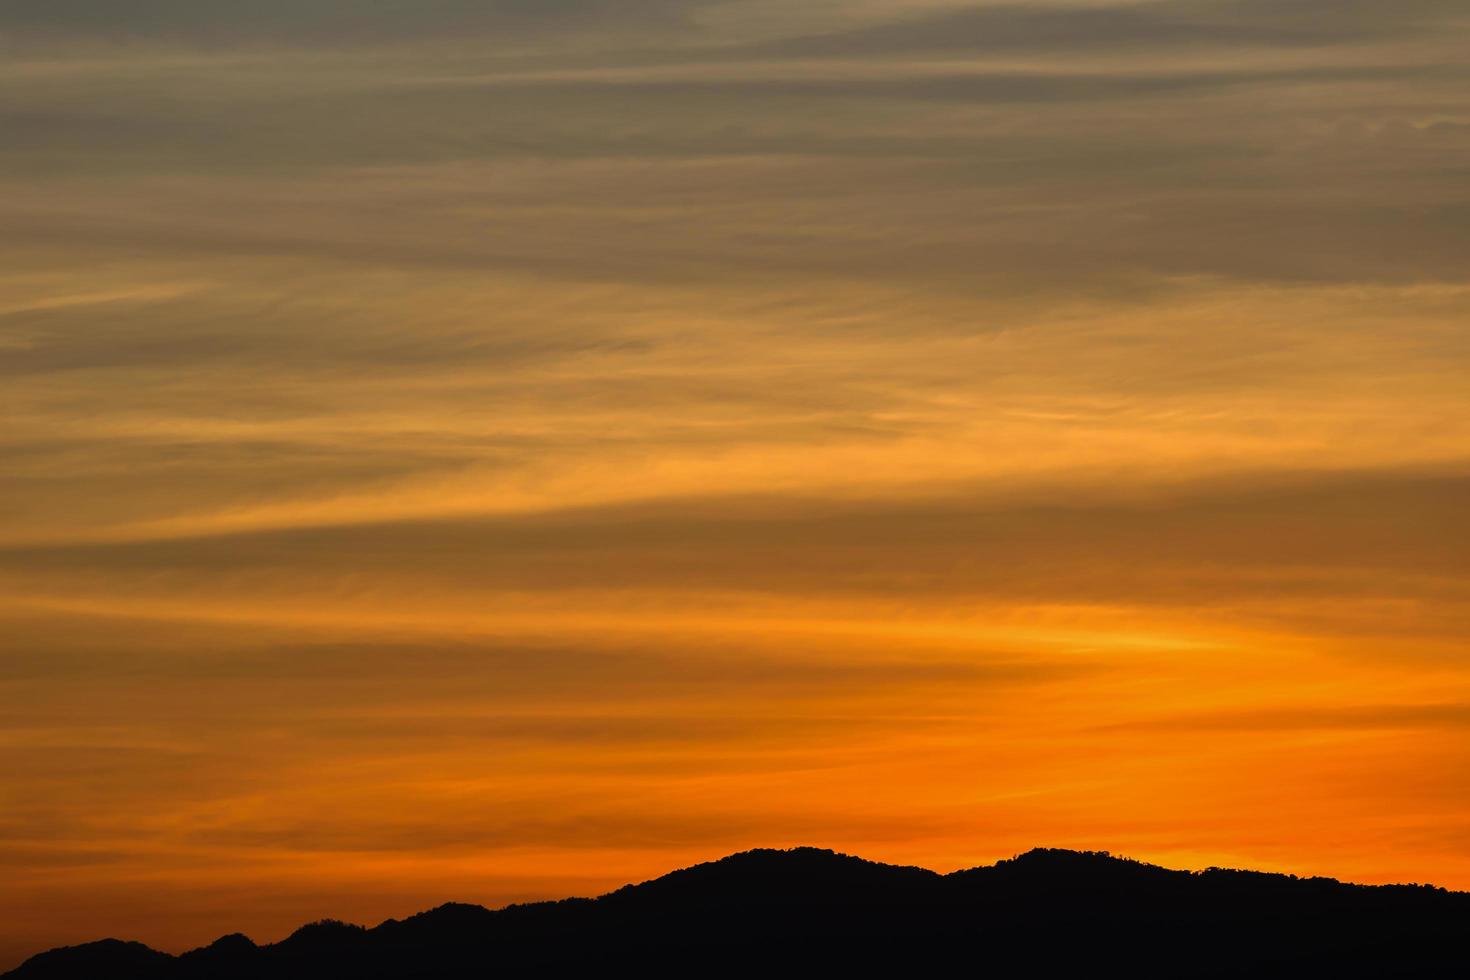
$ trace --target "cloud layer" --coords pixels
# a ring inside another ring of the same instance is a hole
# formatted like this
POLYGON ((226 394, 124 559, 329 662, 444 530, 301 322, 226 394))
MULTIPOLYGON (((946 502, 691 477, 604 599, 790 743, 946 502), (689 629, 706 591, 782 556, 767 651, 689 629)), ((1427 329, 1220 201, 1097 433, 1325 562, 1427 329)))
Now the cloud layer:
POLYGON ((321 915, 377 919, 454 898, 490 902, 590 891, 744 846, 809 842, 938 867, 976 863, 1038 844, 1102 847, 1156 860, 1470 885, 1466 740, 1470 444, 1466 16, 1451 0, 1156 0, 1144 3, 642 2, 67 2, 0 8, 0 631, 0 835, 7 879, 0 961, 106 930, 176 948, 202 942, 255 906, 257 940, 321 915))

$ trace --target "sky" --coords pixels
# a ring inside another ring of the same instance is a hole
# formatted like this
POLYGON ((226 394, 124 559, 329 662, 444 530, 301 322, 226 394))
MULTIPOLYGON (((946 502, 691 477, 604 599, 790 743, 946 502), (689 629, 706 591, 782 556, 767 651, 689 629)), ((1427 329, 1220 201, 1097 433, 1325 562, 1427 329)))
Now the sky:
POLYGON ((1230 866, 1470 888, 1470 74, 1470 16, 1461 0, 1070 0, 994 3, 879 0, 11 0, 0 7, 0 922, 0 969, 46 947, 114 935, 178 952, 238 929, 265 943, 324 915, 372 924, 450 900, 487 903, 592 893, 748 847, 812 844, 946 871, 1039 846, 1100 848, 1176 867, 1230 866))

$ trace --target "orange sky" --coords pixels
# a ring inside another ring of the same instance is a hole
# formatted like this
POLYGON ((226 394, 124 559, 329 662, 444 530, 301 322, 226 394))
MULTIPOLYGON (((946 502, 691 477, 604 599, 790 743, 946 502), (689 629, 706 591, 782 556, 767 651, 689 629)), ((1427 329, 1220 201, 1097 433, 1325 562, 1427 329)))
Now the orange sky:
POLYGON ((265 942, 323 915, 373 922, 453 899, 486 903, 593 892, 745 847, 814 844, 947 871, 1042 845, 1100 848, 1184 868, 1217 864, 1470 888, 1470 295, 1463 11, 1443 2, 1185 0, 1036 3, 666 0, 379 4, 311 0, 242 14, 245 5, 144 0, 125 18, 102 0, 21 2, 0 19, 0 755, 0 969, 46 946, 113 935, 179 951, 238 928, 265 942))

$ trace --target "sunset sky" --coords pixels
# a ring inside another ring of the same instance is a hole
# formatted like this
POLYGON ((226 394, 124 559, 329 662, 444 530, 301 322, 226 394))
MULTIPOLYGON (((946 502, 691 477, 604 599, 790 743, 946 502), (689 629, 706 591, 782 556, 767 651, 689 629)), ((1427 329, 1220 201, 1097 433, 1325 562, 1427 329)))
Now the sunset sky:
POLYGON ((452 900, 486 903, 590 893, 751 846, 812 844, 949 871, 1040 845, 1099 848, 1177 867, 1224 865, 1470 888, 1470 14, 1464 0, 1181 0, 972 3, 917 0, 6 0, 0 14, 0 970, 45 947, 114 935, 178 952, 239 928, 264 943, 323 915, 370 923, 452 900))

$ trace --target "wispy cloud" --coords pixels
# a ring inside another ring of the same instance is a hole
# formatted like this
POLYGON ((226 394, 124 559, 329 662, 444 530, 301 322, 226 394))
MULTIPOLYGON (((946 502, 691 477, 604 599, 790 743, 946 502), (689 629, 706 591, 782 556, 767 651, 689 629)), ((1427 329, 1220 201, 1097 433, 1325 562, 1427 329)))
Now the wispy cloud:
POLYGON ((689 10, 700 6, 699 0, 425 0, 267 0, 246 5, 222 0, 140 0, 122 8, 101 0, 60 0, 54 3, 17 0, 0 13, 0 31, 26 41, 113 41, 142 40, 223 46, 253 44, 328 45, 479 36, 503 41, 506 34, 555 34, 580 30, 627 30, 680 23, 689 10))

